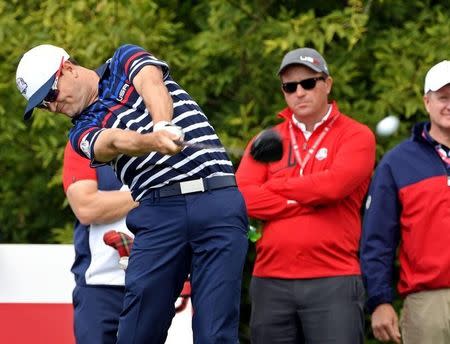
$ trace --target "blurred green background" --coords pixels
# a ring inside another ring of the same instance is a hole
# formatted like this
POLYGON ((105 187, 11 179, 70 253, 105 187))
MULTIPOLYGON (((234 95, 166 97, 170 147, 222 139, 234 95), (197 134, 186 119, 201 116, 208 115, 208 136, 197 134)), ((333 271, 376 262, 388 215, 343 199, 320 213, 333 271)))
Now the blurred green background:
MULTIPOLYGON (((0 2, 0 226, 0 243, 71 243, 73 217, 64 196, 61 183, 61 161, 70 121, 62 116, 36 111, 32 123, 23 123, 22 116, 25 102, 15 86, 15 69, 22 54, 35 45, 49 43, 62 46, 85 67, 95 68, 105 61, 120 44, 127 43, 139 44, 170 64, 174 78, 199 102, 227 147, 244 148, 249 139, 261 130, 276 123, 275 115, 284 105, 276 72, 283 55, 291 49, 304 46, 314 47, 324 54, 335 82, 331 97, 337 100, 342 111, 374 129, 377 122, 387 115, 397 115, 401 120, 400 130, 394 135, 377 141, 377 158, 408 136, 413 123, 427 118, 422 102, 423 82, 427 69, 441 60, 450 58, 449 1, 350 0, 346 1, 328 0, 295 1, 291 0, 179 0, 150 1, 62 0, 13 0, 0 2)), ((254 244, 250 243, 244 279, 240 335, 242 343, 249 343, 249 311, 248 286, 254 258, 254 244)), ((376 343, 368 326, 366 343, 376 343)), ((237 168, 240 156, 231 156, 237 168)), ((397 308, 401 306, 401 300, 396 300, 397 308)))

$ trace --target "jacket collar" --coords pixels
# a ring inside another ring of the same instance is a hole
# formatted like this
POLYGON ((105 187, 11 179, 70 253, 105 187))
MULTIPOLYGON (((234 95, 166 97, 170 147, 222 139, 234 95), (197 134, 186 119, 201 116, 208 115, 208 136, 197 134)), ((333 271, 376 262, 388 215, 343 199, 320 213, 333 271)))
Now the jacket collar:
MULTIPOLYGON (((338 114, 339 114, 339 109, 336 101, 333 100, 330 104, 331 106, 331 111, 329 116, 325 122, 323 123, 327 123, 328 122, 338 114)), ((277 114, 277 117, 282 118, 288 121, 291 120, 293 113, 293 111, 288 107, 287 107, 281 111, 277 114)))
POLYGON ((427 138, 425 136, 424 138, 424 133, 429 136, 430 122, 426 121, 425 122, 421 122, 414 125, 412 132, 411 139, 414 141, 428 142, 427 138))

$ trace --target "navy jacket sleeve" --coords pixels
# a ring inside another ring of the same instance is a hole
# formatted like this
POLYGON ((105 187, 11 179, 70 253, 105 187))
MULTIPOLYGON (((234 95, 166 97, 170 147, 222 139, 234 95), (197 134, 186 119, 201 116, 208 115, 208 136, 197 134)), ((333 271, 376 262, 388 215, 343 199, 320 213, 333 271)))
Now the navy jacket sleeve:
POLYGON ((371 183, 369 190, 363 222, 363 229, 361 243, 361 266, 363 278, 367 293, 368 298, 367 307, 370 313, 380 304, 385 303, 392 303, 394 298, 393 285, 393 271, 400 234, 400 217, 401 207, 398 196, 398 187, 395 182, 391 167, 388 161, 390 156, 385 156, 377 168, 371 183))

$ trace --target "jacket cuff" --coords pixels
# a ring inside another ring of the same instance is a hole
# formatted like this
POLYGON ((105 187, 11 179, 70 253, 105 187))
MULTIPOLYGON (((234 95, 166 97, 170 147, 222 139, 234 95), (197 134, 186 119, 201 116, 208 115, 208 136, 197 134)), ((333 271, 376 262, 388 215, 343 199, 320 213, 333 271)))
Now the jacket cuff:
POLYGON ((376 307, 381 304, 387 303, 392 304, 394 299, 392 291, 387 291, 373 296, 368 299, 366 305, 367 311, 371 314, 372 314, 376 307))

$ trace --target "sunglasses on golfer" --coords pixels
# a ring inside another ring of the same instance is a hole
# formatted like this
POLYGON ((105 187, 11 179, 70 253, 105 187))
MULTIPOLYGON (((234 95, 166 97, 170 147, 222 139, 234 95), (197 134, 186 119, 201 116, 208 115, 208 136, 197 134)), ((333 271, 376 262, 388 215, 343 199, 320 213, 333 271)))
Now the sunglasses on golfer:
POLYGON ((290 82, 282 83, 282 88, 285 93, 292 93, 296 92, 298 85, 301 85, 304 90, 311 90, 315 88, 317 81, 321 80, 323 81, 326 79, 323 76, 319 77, 310 78, 299 81, 290 82))
POLYGON ((62 57, 60 65, 56 73, 54 82, 53 83, 51 88, 43 100, 37 107, 43 109, 47 109, 49 108, 49 104, 56 101, 57 97, 58 97, 59 91, 57 88, 58 81, 61 74, 62 69, 64 61, 64 57, 62 57))

